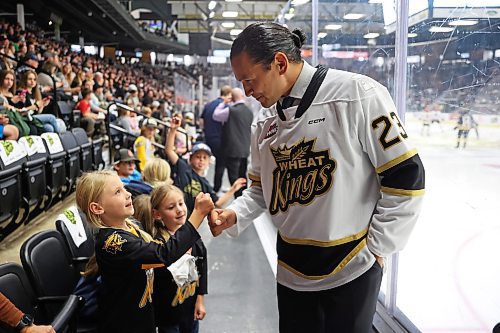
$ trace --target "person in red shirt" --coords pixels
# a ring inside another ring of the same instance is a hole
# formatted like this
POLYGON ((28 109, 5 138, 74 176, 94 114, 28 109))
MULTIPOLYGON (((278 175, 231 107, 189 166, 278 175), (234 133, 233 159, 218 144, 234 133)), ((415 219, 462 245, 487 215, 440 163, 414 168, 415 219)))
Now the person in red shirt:
POLYGON ((91 95, 91 91, 85 87, 82 91, 82 99, 76 104, 76 109, 80 110, 81 114, 81 120, 82 126, 86 131, 88 137, 92 137, 94 133, 95 129, 96 120, 98 119, 98 115, 91 112, 91 107, 90 103, 91 95))

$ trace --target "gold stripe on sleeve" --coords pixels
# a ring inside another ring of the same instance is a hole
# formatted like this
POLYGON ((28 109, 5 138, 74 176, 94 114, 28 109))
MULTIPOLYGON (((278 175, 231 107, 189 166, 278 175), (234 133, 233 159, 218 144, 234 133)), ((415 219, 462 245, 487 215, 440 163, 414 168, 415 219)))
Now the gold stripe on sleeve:
POLYGON ((377 168, 376 167, 376 172, 379 174, 402 162, 412 157, 417 154, 417 150, 416 149, 412 149, 404 154, 388 162, 377 168))
POLYGON ((254 175, 250 173, 248 173, 248 178, 252 181, 260 182, 261 180, 260 176, 254 175))
POLYGON ((425 194, 425 190, 424 189, 418 190, 411 190, 399 189, 387 187, 382 186, 380 190, 385 193, 401 196, 421 196, 425 194))

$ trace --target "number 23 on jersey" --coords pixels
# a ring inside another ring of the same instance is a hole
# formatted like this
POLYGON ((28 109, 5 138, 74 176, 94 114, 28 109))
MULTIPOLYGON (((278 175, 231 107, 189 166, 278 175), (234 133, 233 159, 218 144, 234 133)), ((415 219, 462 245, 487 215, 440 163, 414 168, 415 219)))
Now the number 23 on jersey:
POLYGON ((408 136, 399 118, 395 112, 391 112, 389 117, 385 115, 379 117, 372 121, 371 125, 373 130, 381 128, 381 132, 378 140, 384 149, 385 150, 399 143, 403 140, 407 138, 408 136), (396 127, 398 133, 399 134, 393 137, 388 137, 394 124, 398 127, 396 127))

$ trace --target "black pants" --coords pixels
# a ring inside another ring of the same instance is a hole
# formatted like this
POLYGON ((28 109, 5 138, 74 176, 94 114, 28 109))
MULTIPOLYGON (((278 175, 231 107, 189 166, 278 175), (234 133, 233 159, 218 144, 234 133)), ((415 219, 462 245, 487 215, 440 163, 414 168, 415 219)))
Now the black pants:
POLYGON ((368 271, 356 279, 344 285, 329 290, 310 292, 296 291, 279 284, 277 288, 280 333, 338 333, 367 333, 372 331, 372 322, 375 311, 382 278, 382 267, 376 262, 368 271))
MULTIPOLYGON (((225 157, 225 165, 228 171, 228 177, 231 185, 239 178, 245 178, 246 180, 247 174, 247 166, 248 162, 247 158, 231 157, 225 157)), ((244 186, 234 194, 235 199, 243 194, 242 193, 246 186, 244 186)))

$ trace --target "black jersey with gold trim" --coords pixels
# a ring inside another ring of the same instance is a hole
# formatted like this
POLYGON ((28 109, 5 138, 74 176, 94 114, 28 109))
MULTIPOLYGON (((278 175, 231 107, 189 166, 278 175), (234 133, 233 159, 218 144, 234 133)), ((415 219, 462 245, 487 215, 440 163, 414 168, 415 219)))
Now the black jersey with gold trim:
MULTIPOLYGON (((400 249, 405 245, 420 211, 424 189, 424 170, 417 152, 410 141, 387 90, 374 80, 362 75, 330 69, 310 107, 302 116, 295 118, 296 106, 283 110, 286 120, 275 115, 254 124, 251 149, 250 188, 229 207, 237 212, 238 223, 227 232, 234 235, 248 226, 265 208, 270 214, 279 231, 277 246, 278 258, 277 278, 279 283, 296 290, 324 290, 349 282, 367 271, 374 263, 374 255, 387 256, 400 249)), ((298 99, 303 95, 316 69, 305 62, 302 72, 289 95, 298 99)))
POLYGON ((99 332, 119 332, 148 333, 155 332, 154 317, 152 303, 154 279, 154 273, 153 268, 171 264, 183 255, 200 237, 196 230, 189 222, 178 230, 175 238, 170 239, 166 242, 147 242, 140 237, 139 233, 134 230, 128 231, 112 228, 101 228, 97 234, 95 243, 96 257, 102 279, 102 284, 98 298, 99 302, 99 332))

